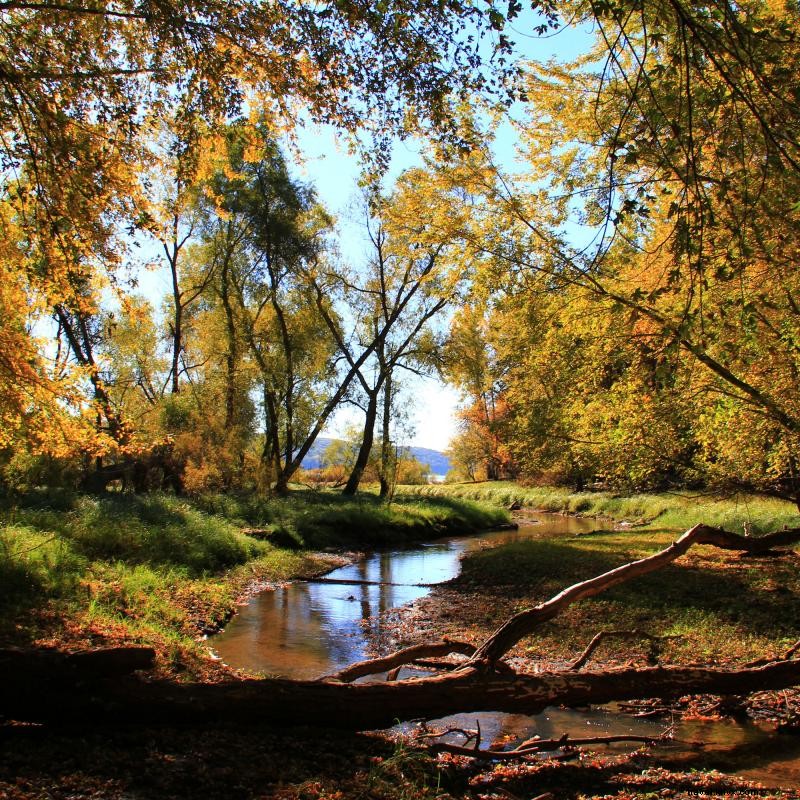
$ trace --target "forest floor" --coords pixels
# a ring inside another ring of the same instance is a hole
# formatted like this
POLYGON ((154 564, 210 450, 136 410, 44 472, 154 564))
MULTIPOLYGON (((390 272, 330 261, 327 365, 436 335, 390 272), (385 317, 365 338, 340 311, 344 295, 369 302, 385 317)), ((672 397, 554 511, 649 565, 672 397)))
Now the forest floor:
MULTIPOLYGON (((154 644, 159 652, 159 674, 185 679, 219 680, 226 671, 208 659, 199 634, 222 623, 239 597, 258 586, 325 571, 348 557, 341 548, 379 544, 358 538, 358 531, 376 523, 371 498, 352 505, 335 499, 304 503, 296 498, 281 509, 255 511, 246 500, 218 496, 190 504, 163 496, 135 500, 72 498, 60 509, 30 501, 7 511, 0 536, 2 643, 77 648, 120 643, 154 644), (269 543, 275 531, 336 552, 316 553, 269 543)), ((701 798, 800 797, 798 793, 770 791, 738 779, 662 765, 645 752, 588 754, 572 759, 493 765, 445 755, 432 757, 404 739, 334 733, 314 729, 230 728, 210 724, 206 729, 84 729, 77 724, 63 731, 16 724, 0 725, 0 796, 1 800, 111 798, 277 798, 281 800, 480 799, 513 800, 551 793, 553 798, 701 798)), ((773 559, 724 559, 702 549, 660 572, 577 605, 514 652, 515 663, 531 668, 564 665, 603 627, 637 627, 667 637, 656 655, 645 644, 610 642, 596 654, 595 666, 652 660, 725 664, 780 653, 800 635, 800 570, 795 556, 773 559)), ((462 575, 414 605, 391 613, 396 645, 446 635, 479 642, 508 615, 549 596, 563 586, 658 548, 671 539, 671 532, 634 528, 570 539, 523 542, 505 549, 478 551, 465 560, 462 575)), ((475 530, 502 520, 506 513, 456 498, 399 498, 392 512, 409 539, 427 538, 452 524, 475 530)), ((795 693, 757 695, 750 709, 764 719, 791 719, 800 709, 795 693)), ((719 714, 706 698, 686 705, 692 713, 719 714)))

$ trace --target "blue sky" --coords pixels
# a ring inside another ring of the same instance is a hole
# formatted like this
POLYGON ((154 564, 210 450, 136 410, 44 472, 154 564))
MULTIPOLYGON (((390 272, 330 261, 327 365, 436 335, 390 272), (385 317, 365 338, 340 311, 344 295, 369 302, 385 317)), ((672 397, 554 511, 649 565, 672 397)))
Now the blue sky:
MULTIPOLYGON (((297 163, 298 176, 315 186, 319 199, 337 217, 340 249, 343 258, 362 264, 366 256, 363 234, 350 209, 356 199, 360 165, 357 155, 348 152, 345 141, 339 140, 333 128, 310 125, 299 133, 298 144, 303 157, 297 163)), ((407 443, 444 451, 455 432, 457 425, 455 415, 460 399, 457 391, 435 378, 420 379, 408 377, 407 388, 414 431, 407 443)), ((534 23, 529 13, 517 20, 511 30, 521 57, 541 61, 551 60, 569 61, 587 50, 591 35, 589 28, 567 27, 555 33, 541 37, 523 33, 525 28, 531 29, 534 23)), ((387 186, 405 169, 419 165, 424 145, 417 140, 395 143, 391 165, 386 181, 387 186)), ((515 169, 516 141, 511 125, 496 130, 495 153, 500 164, 510 170, 515 169)), ((359 421, 361 413, 351 408, 344 408, 335 415, 325 434, 331 436, 341 436, 347 427, 359 421)))

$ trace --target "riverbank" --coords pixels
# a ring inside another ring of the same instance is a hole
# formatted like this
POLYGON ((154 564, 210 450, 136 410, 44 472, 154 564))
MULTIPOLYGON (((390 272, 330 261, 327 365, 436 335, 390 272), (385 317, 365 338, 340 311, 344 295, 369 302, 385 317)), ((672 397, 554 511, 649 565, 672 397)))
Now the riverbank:
POLYGON ((389 507, 368 494, 350 500, 332 492, 294 491, 286 498, 266 499, 251 496, 209 495, 190 500, 161 494, 92 496, 62 492, 38 492, 4 505, 0 517, 0 646, 55 646, 77 650, 101 645, 144 644, 156 647, 159 674, 214 680, 223 670, 211 660, 200 638, 223 624, 246 595, 263 586, 320 575, 344 563, 343 550, 371 548, 435 537, 452 531, 479 530, 508 520, 507 512, 465 499, 400 496, 389 507))
MULTIPOLYGON (((542 626, 532 638, 521 643, 511 654, 521 668, 534 671, 564 667, 582 651, 597 632, 609 629, 638 629, 662 639, 656 645, 645 639, 609 639, 595 655, 595 665, 618 666, 634 661, 644 664, 655 658, 664 663, 684 664, 695 663, 726 665, 780 655, 800 638, 800 574, 794 549, 781 557, 743 557, 710 547, 698 547, 666 567, 570 607, 563 615, 542 626)), ((564 535, 553 538, 526 538, 501 547, 472 550, 464 555, 460 574, 451 581, 435 586, 430 594, 411 605, 387 612, 391 649, 445 637, 480 644, 507 618, 552 597, 564 588, 667 547, 675 539, 674 532, 639 529, 597 530, 590 535, 564 535)))
POLYGON ((747 494, 724 497, 694 491, 628 494, 606 491, 575 491, 561 487, 524 486, 510 481, 487 482, 478 483, 438 484, 406 488, 410 492, 429 498, 466 499, 493 504, 503 508, 518 507, 549 512, 601 517, 649 530, 685 530, 699 522, 741 533, 746 523, 752 534, 773 532, 786 526, 793 527, 800 525, 800 510, 788 501, 747 494))
MULTIPOLYGON (((666 547, 677 534, 700 522, 754 535, 800 525, 800 516, 792 503, 750 496, 723 499, 694 494, 623 495, 604 492, 577 492, 551 487, 523 487, 506 481, 421 487, 422 496, 478 499, 507 506, 523 506, 514 516, 524 525, 527 509, 580 516, 592 516, 616 522, 611 531, 599 528, 590 535, 526 539, 504 547, 469 552, 463 560, 461 574, 412 606, 390 612, 397 647, 427 639, 462 636, 475 643, 485 640, 508 616, 551 597, 565 587, 666 547)), ((739 557, 714 548, 704 547, 691 551, 668 567, 570 608, 564 616, 544 626, 532 642, 519 646, 513 654, 528 670, 564 666, 579 653, 599 630, 611 628, 643 628, 662 639, 655 654, 651 641, 608 640, 596 656, 608 666, 659 656, 662 661, 677 664, 697 662, 728 664, 781 654, 800 637, 800 573, 795 549, 783 558, 739 557)))
MULTIPOLYGON (((316 729, 274 730, 260 727, 238 730, 210 724, 204 730, 161 728, 64 731, 0 726, 0 798, 275 798, 276 800, 506 800, 552 792, 554 798, 798 797, 797 792, 767 792, 728 778, 684 771, 666 772, 645 755, 588 755, 574 761, 496 765, 440 756, 438 760, 403 743, 372 736, 332 735, 316 729)), ((204 498, 203 505, 157 496, 138 499, 133 507, 78 497, 77 505, 58 510, 41 506, 18 507, 5 521, 3 553, 15 545, 16 561, 24 557, 40 597, 48 597, 42 620, 72 608, 82 615, 70 621, 50 642, 75 647, 121 642, 152 643, 159 609, 186 621, 189 634, 164 648, 159 670, 171 676, 214 680, 224 674, 220 667, 209 666, 204 646, 196 642, 197 621, 209 616, 203 593, 213 602, 217 590, 227 608, 253 581, 282 580, 305 570, 325 569, 336 556, 280 547, 270 540, 274 530, 303 535, 337 519, 336 536, 343 542, 359 528, 344 529, 344 519, 360 519, 365 526, 372 500, 362 499, 356 509, 336 498, 313 506, 298 502, 281 521, 247 510, 248 499, 204 498), (70 559, 84 559, 84 567, 72 590, 68 580, 70 559), (64 593, 43 595, 48 579, 56 589, 60 563, 64 593), (218 566, 244 548, 244 560, 229 566, 218 566), (94 606, 94 630, 82 623, 94 606), (122 545, 132 550, 128 561, 119 561, 122 545), (216 564, 216 572, 202 570, 203 562, 216 564), (123 538, 114 550, 115 533, 123 538), (131 595, 138 579, 140 594, 131 595)), ((582 635, 623 622, 649 631, 651 621, 677 619, 689 632, 705 614, 702 637, 709 638, 731 606, 727 627, 718 631, 716 653, 744 631, 753 639, 736 657, 761 653, 763 624, 776 649, 791 637, 799 590, 793 562, 733 559, 729 565, 712 566, 712 579, 707 583, 707 570, 715 558, 704 550, 661 572, 575 607, 525 644, 514 657, 532 667, 563 662, 574 647, 580 651, 586 642, 582 635), (779 636, 774 626, 782 622, 786 629, 779 636)), ((579 576, 589 576, 605 565, 650 552, 670 540, 670 534, 640 528, 513 544, 506 551, 477 549, 465 560, 462 576, 434 590, 431 607, 420 613, 421 600, 395 620, 396 641, 391 646, 452 631, 454 638, 482 640, 504 617, 545 597, 579 576)), ((431 503, 416 497, 418 522, 405 527, 420 531, 420 539, 434 538, 443 513, 453 520, 459 497, 431 503)), ((629 642, 622 648, 611 642, 597 653, 595 664, 640 663, 652 656, 643 645, 629 642)), ((773 711, 799 710, 790 692, 779 697, 773 711)), ((414 500, 399 499, 396 513, 407 517, 414 500)), ((715 659, 715 651, 691 653, 685 647, 684 658, 715 659)), ((775 698, 760 699, 766 717, 775 698)), ((675 654, 667 648, 659 655, 664 661, 675 654)), ((593 527, 589 521, 563 520, 593 527)), ((664 647, 683 647, 678 639, 664 647)), ((49 643, 41 632, 37 643, 49 643)), ((175 629, 167 617, 164 628, 175 629)))

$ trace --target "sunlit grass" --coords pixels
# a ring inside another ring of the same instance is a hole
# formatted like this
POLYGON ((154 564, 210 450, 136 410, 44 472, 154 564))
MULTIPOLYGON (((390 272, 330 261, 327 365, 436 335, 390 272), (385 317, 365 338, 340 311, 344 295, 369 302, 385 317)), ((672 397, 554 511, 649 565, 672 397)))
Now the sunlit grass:
POLYGON ((277 582, 320 573, 331 567, 331 559, 313 552, 324 548, 390 546, 453 532, 467 533, 506 521, 508 513, 488 504, 453 498, 399 497, 389 506, 370 493, 347 499, 337 493, 302 490, 283 498, 266 499, 253 496, 213 495, 191 500, 163 494, 94 496, 46 492, 33 493, 0 510, 0 637, 13 641, 38 637, 37 620, 44 611, 50 625, 54 617, 118 640, 155 643, 169 660, 197 656, 201 648, 195 640, 201 631, 215 629, 225 622, 242 591, 250 584, 277 582))
POLYGON ((524 487, 512 482, 487 482, 472 484, 451 484, 420 487, 415 491, 426 497, 447 497, 480 500, 507 507, 514 503, 529 508, 552 512, 594 515, 645 525, 651 529, 684 529, 701 522, 741 533, 745 524, 749 525, 754 533, 769 532, 783 527, 800 525, 800 515, 796 506, 786 501, 743 494, 732 497, 723 498, 697 492, 642 494, 628 495, 606 491, 590 492, 576 492, 561 487, 524 487))

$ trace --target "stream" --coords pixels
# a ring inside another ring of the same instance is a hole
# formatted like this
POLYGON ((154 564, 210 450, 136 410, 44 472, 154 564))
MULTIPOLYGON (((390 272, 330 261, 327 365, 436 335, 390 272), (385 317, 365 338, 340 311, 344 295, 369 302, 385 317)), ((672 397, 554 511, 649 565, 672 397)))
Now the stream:
MULTIPOLYGON (((530 515, 517 530, 494 531, 472 536, 451 537, 405 549, 374 552, 359 561, 328 573, 322 581, 298 582, 256 594, 212 641, 214 652, 229 666, 302 680, 316 678, 368 657, 368 643, 386 641, 389 632, 382 629, 385 611, 413 602, 429 593, 432 585, 457 576, 462 555, 474 550, 501 546, 524 539, 566 537, 611 527, 611 522, 541 513, 530 515)), ((750 722, 689 720, 676 723, 674 743, 658 746, 660 761, 677 769, 716 769, 775 787, 800 788, 800 736, 775 734, 772 727, 750 722)), ((642 719, 603 708, 581 711, 553 708, 535 716, 485 712, 455 715, 440 722, 444 726, 474 728, 479 721, 484 747, 494 743, 509 747, 535 735, 550 739, 568 733, 574 737, 626 734, 659 737, 669 723, 665 720, 642 719)), ((629 751, 633 745, 621 743, 610 748, 629 751)), ((414 673, 404 669, 401 678, 414 673)))

